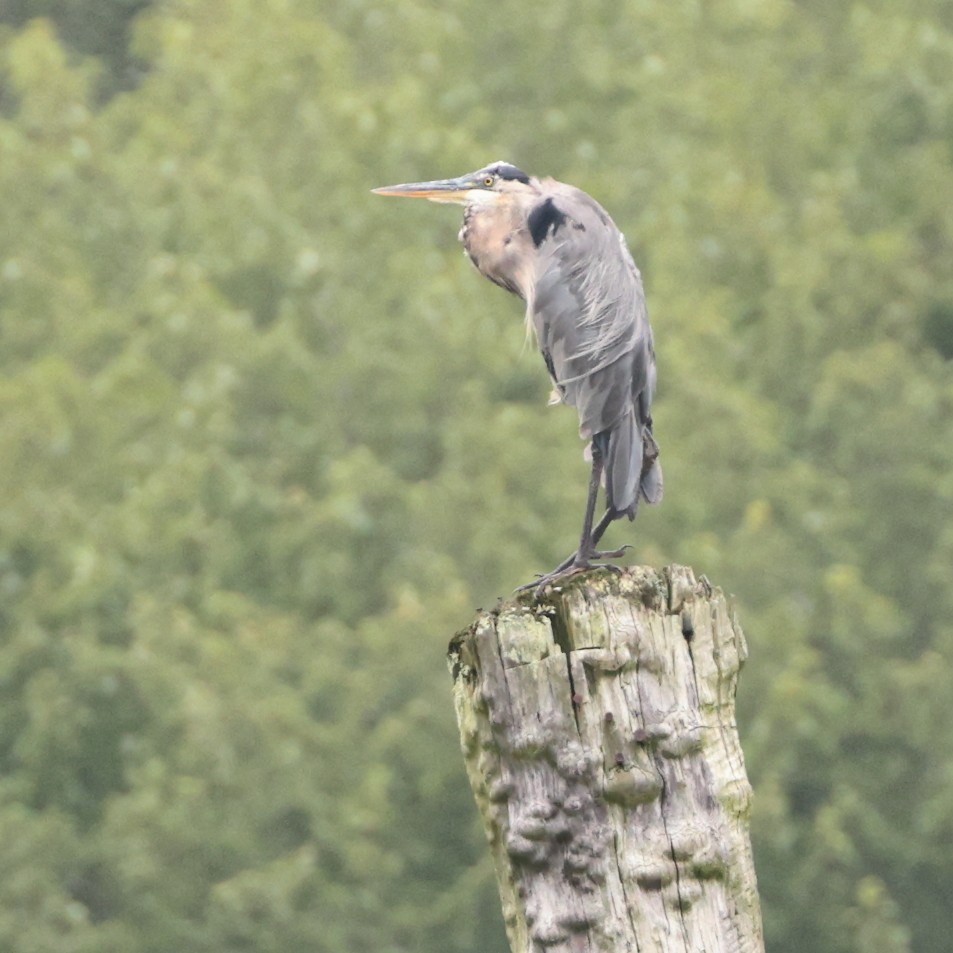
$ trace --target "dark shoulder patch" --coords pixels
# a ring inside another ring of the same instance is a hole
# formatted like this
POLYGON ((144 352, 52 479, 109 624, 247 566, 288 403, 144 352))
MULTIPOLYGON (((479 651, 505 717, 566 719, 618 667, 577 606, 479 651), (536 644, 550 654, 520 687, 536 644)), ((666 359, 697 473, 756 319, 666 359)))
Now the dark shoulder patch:
POLYGON ((567 216, 558 208, 550 197, 535 207, 529 214, 527 223, 530 234, 535 246, 539 247, 549 234, 555 234, 558 230, 567 220, 567 216))

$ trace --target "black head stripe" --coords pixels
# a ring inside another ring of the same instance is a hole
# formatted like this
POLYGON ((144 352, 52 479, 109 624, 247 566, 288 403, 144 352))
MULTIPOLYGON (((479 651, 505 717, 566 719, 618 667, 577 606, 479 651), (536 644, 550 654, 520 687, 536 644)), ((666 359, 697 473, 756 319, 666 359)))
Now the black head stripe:
POLYGON ((506 180, 513 180, 521 182, 525 184, 529 184, 529 176, 521 170, 509 163, 502 162, 494 165, 490 171, 501 179, 506 180))

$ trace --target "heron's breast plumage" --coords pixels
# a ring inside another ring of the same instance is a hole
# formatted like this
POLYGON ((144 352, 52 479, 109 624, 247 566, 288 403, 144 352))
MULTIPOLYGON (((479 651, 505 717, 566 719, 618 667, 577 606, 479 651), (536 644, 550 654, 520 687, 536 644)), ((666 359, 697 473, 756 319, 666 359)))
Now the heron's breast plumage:
POLYGON ((485 277, 514 294, 525 299, 529 290, 528 283, 530 279, 533 247, 522 216, 516 214, 516 209, 509 205, 466 206, 459 237, 472 263, 485 277))

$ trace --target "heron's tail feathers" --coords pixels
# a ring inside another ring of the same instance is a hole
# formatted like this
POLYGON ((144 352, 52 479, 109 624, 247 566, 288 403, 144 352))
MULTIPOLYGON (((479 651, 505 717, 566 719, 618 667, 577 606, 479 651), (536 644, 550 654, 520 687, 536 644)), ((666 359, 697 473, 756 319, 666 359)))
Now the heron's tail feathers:
POLYGON ((658 461, 659 448, 653 436, 650 419, 643 424, 637 420, 634 408, 631 408, 613 429, 608 432, 608 441, 605 433, 597 435, 596 445, 605 455, 605 468, 604 475, 607 501, 607 505, 619 513, 625 513, 633 519, 640 500, 644 499, 648 504, 655 504, 661 501, 663 493, 663 480, 661 467, 658 461))

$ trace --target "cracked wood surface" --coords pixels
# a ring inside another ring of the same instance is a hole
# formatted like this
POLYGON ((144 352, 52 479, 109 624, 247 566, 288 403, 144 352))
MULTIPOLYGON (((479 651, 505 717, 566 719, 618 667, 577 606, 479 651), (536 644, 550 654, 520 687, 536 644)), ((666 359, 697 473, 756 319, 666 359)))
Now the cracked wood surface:
POLYGON ((481 613, 471 627, 454 638, 449 648, 455 703, 468 774, 494 856, 507 932, 513 953, 763 953, 760 911, 748 831, 751 794, 735 723, 734 701, 739 670, 746 656, 745 639, 723 594, 686 568, 673 566, 660 571, 642 567, 588 572, 546 592, 536 604, 529 595, 481 613))

